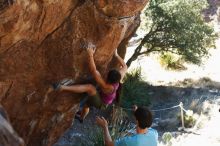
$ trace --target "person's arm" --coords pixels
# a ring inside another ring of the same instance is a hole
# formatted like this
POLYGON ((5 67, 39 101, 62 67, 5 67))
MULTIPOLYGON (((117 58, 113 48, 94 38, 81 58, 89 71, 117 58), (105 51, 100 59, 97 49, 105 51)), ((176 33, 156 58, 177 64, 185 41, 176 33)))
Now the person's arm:
POLYGON ((105 145, 108 146, 114 146, 114 142, 113 142, 108 129, 108 124, 104 117, 99 118, 101 117, 96 117, 96 123, 103 129, 104 133, 105 145))
POLYGON ((90 71, 95 80, 100 86, 102 89, 108 89, 109 87, 104 80, 99 72, 96 68, 96 66, 94 60, 93 53, 94 55, 94 50, 91 46, 90 44, 87 49, 88 55, 88 62, 90 71))
POLYGON ((118 55, 117 50, 115 52, 115 56, 120 65, 119 71, 121 74, 121 78, 122 80, 124 76, 127 71, 127 66, 123 59, 118 55))

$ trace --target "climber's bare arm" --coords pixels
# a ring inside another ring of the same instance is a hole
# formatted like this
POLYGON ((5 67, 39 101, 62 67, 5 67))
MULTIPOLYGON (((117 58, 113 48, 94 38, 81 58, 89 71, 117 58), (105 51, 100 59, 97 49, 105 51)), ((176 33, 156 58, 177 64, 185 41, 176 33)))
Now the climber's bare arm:
POLYGON ((122 80, 127 71, 127 66, 123 59, 118 55, 117 50, 115 52, 115 56, 120 65, 119 71, 121 74, 121 75, 122 80))
POLYGON ((87 50, 88 54, 88 58, 89 68, 91 73, 95 80, 100 86, 102 89, 103 90, 108 92, 108 91, 112 89, 112 86, 111 86, 107 84, 106 83, 99 72, 96 68, 96 66, 94 60, 93 53, 94 55, 94 49, 92 47, 88 47, 87 50))

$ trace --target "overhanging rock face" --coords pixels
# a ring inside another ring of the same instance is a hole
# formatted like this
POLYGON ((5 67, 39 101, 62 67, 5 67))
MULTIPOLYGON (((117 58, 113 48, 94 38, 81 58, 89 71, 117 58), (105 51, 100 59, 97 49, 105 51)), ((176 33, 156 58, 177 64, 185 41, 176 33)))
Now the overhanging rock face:
POLYGON ((133 33, 139 24, 139 13, 143 8, 148 0, 0 0, 0 97, 0 101, 9 114, 13 127, 24 140, 28 146, 49 146, 56 142, 56 141, 71 124, 74 115, 78 108, 79 98, 79 94, 72 94, 65 92, 60 93, 56 92, 50 94, 49 98, 45 104, 43 104, 45 94, 50 84, 66 78, 73 78, 77 83, 87 82, 91 76, 90 76, 87 65, 86 51, 80 47, 82 40, 87 40, 93 42, 97 47, 95 54, 95 61, 100 72, 105 75, 111 62, 115 49, 125 40, 133 33))
POLYGON ((11 126, 10 121, 9 122, 8 116, 6 112, 2 106, 0 104, 0 145, 3 146, 24 146, 24 142, 23 141, 17 134, 11 126))

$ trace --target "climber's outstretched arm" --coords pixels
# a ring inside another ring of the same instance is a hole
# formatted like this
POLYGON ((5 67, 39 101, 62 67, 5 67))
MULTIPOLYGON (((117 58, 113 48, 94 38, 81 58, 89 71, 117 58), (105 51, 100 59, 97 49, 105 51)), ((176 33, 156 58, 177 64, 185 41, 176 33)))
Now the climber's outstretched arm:
POLYGON ((96 68, 96 66, 94 60, 93 53, 94 55, 94 49, 92 47, 88 47, 87 49, 88 55, 88 62, 90 71, 95 80, 100 86, 103 90, 108 90, 112 88, 110 85, 110 88, 108 84, 106 84, 106 83, 99 72, 96 68))
POLYGON ((115 52, 115 56, 120 65, 119 71, 121 74, 121 78, 122 80, 127 71, 127 66, 123 59, 118 55, 117 50, 115 52))

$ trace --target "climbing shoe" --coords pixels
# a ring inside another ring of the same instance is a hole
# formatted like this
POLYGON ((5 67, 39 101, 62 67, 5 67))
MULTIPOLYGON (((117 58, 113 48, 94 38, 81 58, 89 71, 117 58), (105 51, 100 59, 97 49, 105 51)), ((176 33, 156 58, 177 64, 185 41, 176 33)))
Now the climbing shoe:
POLYGON ((61 85, 68 86, 73 85, 75 83, 74 80, 70 79, 63 79, 61 82, 55 83, 52 84, 52 88, 55 90, 59 90, 61 86, 61 85))
POLYGON ((61 85, 70 86, 68 85, 73 85, 75 83, 73 79, 64 79, 60 82, 61 85))
POLYGON ((54 83, 53 82, 52 87, 54 90, 59 90, 61 86, 61 84, 59 83, 54 83))

